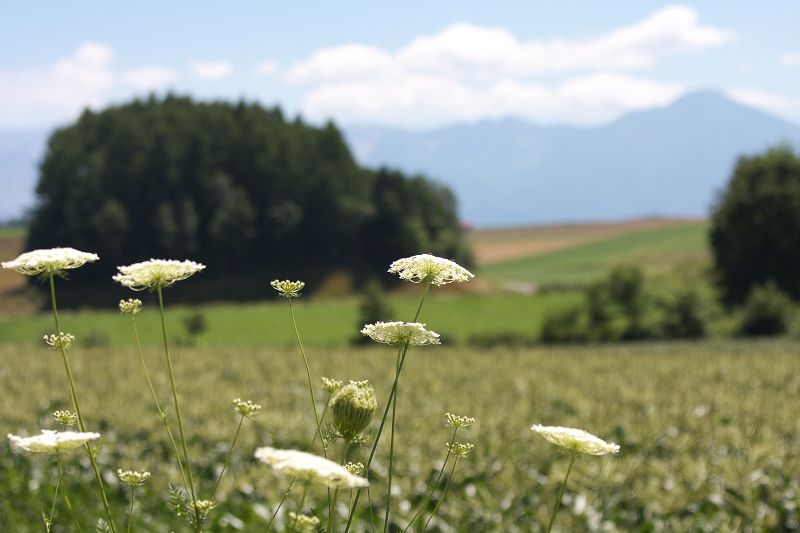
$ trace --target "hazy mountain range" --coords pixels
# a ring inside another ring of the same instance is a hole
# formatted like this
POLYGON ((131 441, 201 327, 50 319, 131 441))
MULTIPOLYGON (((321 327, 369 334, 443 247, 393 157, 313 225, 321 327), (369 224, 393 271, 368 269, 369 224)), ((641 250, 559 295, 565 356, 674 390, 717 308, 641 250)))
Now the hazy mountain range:
POLYGON ((800 149, 800 126, 734 102, 715 92, 692 93, 664 108, 629 114, 613 123, 596 127, 542 126, 514 119, 486 121, 418 132, 371 126, 354 126, 345 131, 359 161, 370 166, 387 165, 428 175, 450 185, 456 191, 464 220, 480 226, 615 219, 646 216, 706 216, 718 192, 724 187, 739 155, 759 152, 780 142, 800 149))
MULTIPOLYGON (((593 127, 542 126, 515 119, 484 121, 425 131, 409 131, 369 125, 347 127, 344 131, 359 162, 371 166, 386 165, 426 175, 451 186, 458 196, 463 220, 481 226, 616 219, 646 216, 706 216, 716 195, 724 186, 739 155, 759 152, 781 142, 800 149, 800 126, 734 102, 715 92, 692 93, 661 109, 632 113, 611 124, 593 127)), ((38 164, 44 152, 48 131, 5 131, 0 131, 0 221, 17 217, 33 204, 38 164)))

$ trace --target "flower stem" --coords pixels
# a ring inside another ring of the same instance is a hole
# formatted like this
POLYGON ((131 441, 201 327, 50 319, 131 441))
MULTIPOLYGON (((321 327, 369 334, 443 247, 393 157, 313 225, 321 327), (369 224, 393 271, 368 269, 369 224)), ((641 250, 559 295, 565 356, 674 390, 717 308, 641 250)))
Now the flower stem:
MULTIPOLYGON (((403 529, 403 533, 409 529, 424 510, 431 498, 436 488, 439 484, 452 452, 451 446, 448 446, 448 450, 442 466, 434 483, 433 483, 429 492, 409 522, 407 526, 403 529)), ((455 440, 458 430, 458 426, 454 430, 451 442, 455 444, 455 440)))
POLYGON ((266 531, 269 532, 274 521, 280 509, 283 505, 291 491, 296 481, 296 478, 291 481, 291 482, 284 494, 281 500, 276 508, 267 524, 266 531))
POLYGON ((444 500, 446 495, 456 467, 459 459, 458 455, 455 457, 441 496, 428 519, 422 529, 424 531, 426 530, 430 522, 437 513, 439 508, 441 504, 444 500))
POLYGON ((177 390, 168 343, 167 337, 165 315, 163 300, 162 288, 160 286, 156 289, 158 298, 165 354, 170 380, 173 399, 174 402, 185 466, 187 473, 189 489, 191 493, 195 518, 195 528, 198 532, 201 531, 201 523, 198 509, 196 503, 197 501, 186 442, 180 409, 177 390))
POLYGON ((550 519, 546 532, 550 533, 552 527, 557 513, 558 512, 567 483, 572 468, 577 454, 574 452, 572 452, 570 461, 565 477, 564 481, 561 486, 557 499, 555 507, 550 519))
POLYGON ((54 493, 53 501, 51 507, 49 518, 46 522, 46 528, 49 533, 52 526, 56 502, 58 498, 60 488, 63 476, 62 458, 60 452, 57 452, 58 475, 54 493))
MULTIPOLYGON (((317 433, 319 436, 323 449, 324 456, 327 457, 327 446, 321 434, 321 430, 320 419, 318 415, 308 361, 302 344, 297 325, 293 308, 292 299, 288 298, 292 322, 298 345, 306 370, 310 397, 317 427, 317 433)), ((316 434, 314 438, 316 439, 316 434)))
POLYGON ((232 454, 232 452, 238 439, 240 432, 245 416, 241 415, 240 419, 238 424, 232 441, 227 453, 226 458, 224 462, 220 473, 215 483, 211 493, 211 499, 213 500, 220 482, 230 461, 232 454))
POLYGON ((300 515, 303 513, 304 505, 308 490, 309 482, 305 482, 301 499, 296 512, 294 521, 292 522, 291 531, 296 531, 296 525, 300 515))
POLYGON ((159 401, 150 377, 148 369, 144 358, 135 318, 131 316, 135 339, 140 360, 149 389, 161 420, 167 432, 170 441, 174 450, 185 488, 189 490, 189 484, 179 450, 167 418, 167 416, 159 401))
MULTIPOLYGON (((388 532, 389 524, 389 519, 391 504, 391 493, 393 473, 394 443, 395 438, 396 414, 397 386, 395 386, 393 391, 392 404, 391 432, 390 437, 390 445, 389 462, 387 488, 387 496, 384 523, 384 533, 388 532)), ((403 351, 402 348, 398 351, 396 367, 396 377, 399 377, 401 356, 403 351)), ((406 343, 406 350, 408 345, 406 343)))
MULTIPOLYGON (((334 529, 334 521, 333 519, 336 507, 336 504, 338 499, 339 489, 335 489, 333 495, 329 508, 329 512, 328 525, 327 533, 333 533, 334 529)), ((346 464, 348 452, 352 441, 349 438, 345 443, 340 464, 345 465, 346 464)))
POLYGON ((131 533, 132 529, 133 517, 133 513, 135 497, 135 486, 131 485, 131 499, 128 516, 127 529, 127 533, 131 533))
MULTIPOLYGON (((68 358, 64 346, 59 343, 59 350, 61 354, 67 377, 72 402, 77 418, 81 433, 86 431, 83 417, 81 412, 74 381, 68 358)), ((109 522, 112 533, 116 533, 116 530, 103 483, 96 461, 94 454, 88 442, 84 446, 86 450, 93 470, 100 494, 102 503, 109 522)), ((51 304, 56 330, 56 334, 62 333, 58 313, 55 290, 54 273, 49 273, 49 280, 51 304)))

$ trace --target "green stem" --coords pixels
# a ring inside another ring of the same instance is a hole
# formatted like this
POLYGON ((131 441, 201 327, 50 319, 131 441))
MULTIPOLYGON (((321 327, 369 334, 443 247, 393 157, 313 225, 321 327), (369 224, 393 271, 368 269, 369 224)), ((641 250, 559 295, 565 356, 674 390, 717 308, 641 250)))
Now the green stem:
POLYGON ((213 500, 220 482, 230 461, 232 454, 232 452, 238 439, 240 432, 245 416, 242 414, 238 424, 231 444, 229 448, 227 453, 226 458, 223 464, 222 469, 215 483, 211 493, 211 499, 213 500))
POLYGON ((285 492, 281 500, 276 508, 267 524, 266 531, 269 532, 274 521, 280 509, 286 500, 292 489, 296 481, 296 478, 291 481, 289 486, 285 492))
MULTIPOLYGON (((396 367, 396 372, 395 377, 388 401, 381 421, 377 435, 365 467, 365 477, 369 478, 369 469, 380 439, 386 419, 388 415, 389 408, 393 403, 400 375, 408 348, 407 342, 402 349, 402 355, 396 367)), ((351 526, 355 511, 357 505, 361 494, 361 489, 358 489, 353 503, 351 507, 345 531, 347 533, 351 526)), ((423 304, 430 290, 431 286, 429 282, 426 286, 412 322, 418 321, 423 304)))
POLYGON ((303 510, 308 490, 309 482, 305 482, 304 485, 303 491, 299 505, 295 515, 295 519, 292 523, 291 529, 292 531, 296 530, 296 526, 299 515, 303 513, 303 510))
POLYGON ((550 519, 546 532, 550 533, 552 527, 557 513, 559 509, 569 476, 575 460, 576 456, 576 452, 571 452, 571 457, 570 461, 565 477, 563 484, 561 486, 557 499, 555 507, 550 519))
POLYGON ((62 460, 60 452, 57 452, 58 475, 52 504, 50 513, 48 521, 50 525, 46 524, 46 528, 49 533, 53 520, 56 502, 58 498, 60 486, 62 481, 63 475, 63 471, 62 460))
POLYGON ((201 523, 198 510, 196 505, 197 501, 187 447, 180 408, 177 390, 168 343, 166 328, 165 314, 162 290, 160 286, 156 288, 159 304, 162 332, 165 354, 170 380, 173 399, 174 402, 185 466, 187 473, 189 489, 191 493, 195 518, 195 528, 197 532, 201 531, 201 523))
POLYGON ((134 504, 135 496, 135 486, 131 485, 131 499, 128 516, 127 529, 127 533, 129 533, 132 531, 133 515, 134 504))
MULTIPOLYGON (((327 445, 322 437, 320 421, 317 411, 313 388, 308 361, 301 340, 295 317, 291 298, 287 298, 289 302, 290 312, 295 334, 299 349, 303 359, 307 375, 309 391, 317 428, 317 433, 319 436, 323 449, 324 456, 327 457, 327 445)), ((312 447, 314 441, 312 439, 312 447)))
POLYGON ((68 495, 67 490, 66 483, 62 491, 62 497, 72 520, 74 524, 77 531, 82 532, 83 530, 79 523, 68 495))
MULTIPOLYGON (((325 406, 321 415, 320 416, 320 427, 324 423, 325 417, 328 411, 330 400, 333 395, 329 393, 326 402, 325 406)), ((314 436, 311 443, 311 447, 312 449, 320 432, 315 432, 314 436)))
MULTIPOLYGON (((385 514, 384 525, 384 533, 388 532, 389 524, 389 519, 391 504, 391 493, 393 473, 394 443, 395 438, 396 414, 397 387, 394 387, 394 392, 392 402, 392 410, 390 443, 389 466, 388 471, 387 494, 385 514)), ((399 377, 402 348, 398 352, 396 366, 397 377, 399 377)))
MULTIPOLYGON (((85 432, 85 423, 81 412, 74 381, 68 358, 65 350, 62 344, 59 344, 59 350, 61 354, 67 377, 72 403, 78 420, 80 431, 85 432)), ((109 522, 112 533, 116 533, 116 530, 103 483, 93 452, 88 442, 84 446, 86 450, 93 470, 100 494, 102 503, 109 522)), ((62 333, 58 313, 55 291, 54 274, 50 272, 49 277, 51 304, 56 330, 56 334, 62 333)))
MULTIPOLYGON (((452 447, 448 445, 448 450, 441 468, 435 481, 426 497, 420 505, 418 509, 412 517, 407 526, 403 529, 403 533, 409 529, 423 511, 429 502, 436 488, 439 484, 452 452, 452 447)), ((450 443, 455 443, 455 439, 459 428, 454 428, 453 436, 450 443)))
POLYGON ((446 482, 443 491, 441 498, 437 502, 437 503, 428 519, 423 527, 423 532, 427 528, 430 522, 437 513, 439 508, 441 504, 444 500, 448 490, 451 480, 452 480, 454 471, 458 462, 459 458, 457 455, 454 460, 446 482))
MULTIPOLYGON (((334 529, 334 521, 333 519, 336 507, 336 504, 338 499, 339 489, 335 489, 333 495, 329 509, 328 528, 327 533, 333 533, 334 529)), ((352 441, 348 439, 345 443, 341 460, 340 464, 344 465, 346 464, 348 452, 352 441)))
POLYGON ((185 488, 189 490, 189 485, 181 456, 169 424, 166 413, 162 407, 159 401, 150 377, 148 369, 144 358, 135 318, 131 315, 132 322, 136 343, 141 365, 152 397, 162 422, 167 432, 171 444, 174 450, 185 488))

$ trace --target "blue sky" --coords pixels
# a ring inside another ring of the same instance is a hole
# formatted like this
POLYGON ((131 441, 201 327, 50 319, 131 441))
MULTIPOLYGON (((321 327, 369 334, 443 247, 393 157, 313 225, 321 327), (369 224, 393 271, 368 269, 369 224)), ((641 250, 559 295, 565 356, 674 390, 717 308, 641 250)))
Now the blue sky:
POLYGON ((368 122, 420 129, 458 122, 513 116, 541 123, 596 124, 610 121, 628 112, 666 105, 688 91, 711 89, 800 123, 800 1, 778 0, 763 3, 721 1, 680 4, 647 1, 478 2, 458 1, 374 3, 348 1, 276 3, 260 2, 3 2, 0 6, 0 128, 42 128, 72 120, 83 106, 99 107, 153 91, 160 93, 170 90, 203 98, 254 99, 318 121, 331 118, 343 123, 368 122))

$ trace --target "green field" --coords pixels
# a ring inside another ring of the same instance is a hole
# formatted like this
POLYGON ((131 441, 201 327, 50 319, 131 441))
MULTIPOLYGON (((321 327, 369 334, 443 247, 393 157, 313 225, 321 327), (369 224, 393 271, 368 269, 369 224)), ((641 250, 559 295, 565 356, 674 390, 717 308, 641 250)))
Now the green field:
POLYGON ((543 284, 573 284, 585 282, 600 277, 612 267, 619 264, 635 264, 652 271, 678 267, 684 262, 707 258, 708 223, 699 222, 632 231, 625 234, 596 240, 550 253, 484 265, 479 272, 483 277, 496 281, 503 280, 528 281, 543 284))
MULTIPOLYGON (((459 464, 438 519, 430 524, 433 531, 540 531, 549 516, 568 458, 527 429, 534 423, 580 427, 621 444, 622 452, 616 457, 582 457, 577 461, 556 526, 562 531, 794 531, 800 520, 800 423, 796 408, 800 390, 800 351, 796 342, 728 342, 616 345, 551 349, 478 351, 441 346, 412 350, 398 394, 397 493, 393 515, 402 526, 434 476, 449 436, 442 419, 446 411, 475 416, 479 421, 467 436, 476 446, 472 456, 459 464)), ((235 424, 230 398, 249 397, 265 406, 260 417, 246 426, 208 531, 260 531, 289 481, 274 476, 252 459, 253 448, 262 445, 307 449, 314 430, 300 357, 294 349, 176 348, 174 353, 195 470, 206 496, 235 424)), ((178 481, 175 471, 167 467, 169 449, 150 403, 137 360, 131 349, 72 349, 71 357, 88 425, 104 433, 101 461, 111 487, 112 507, 122 523, 127 496, 110 475, 117 467, 150 469, 153 482, 139 490, 140 531, 185 531, 164 506, 167 481, 178 481)), ((0 409, 0 431, 22 433, 52 426, 47 413, 67 406, 66 384, 56 352, 7 343, 0 348, 0 381, 5 399, 0 409)), ((4 447, 0 483, 0 522, 16 532, 40 531, 39 513, 51 500, 54 465, 41 456, 27 457, 4 447)), ((381 403, 387 397, 394 359, 392 349, 376 347, 364 350, 313 349, 308 352, 313 375, 373 380, 381 403)), ((68 491, 85 527, 102 513, 86 467, 78 465, 82 452, 70 454, 68 491)), ((374 512, 383 516, 387 446, 382 444, 372 483, 374 512)), ((160 352, 152 348, 146 355, 158 377, 155 384, 165 399, 168 393, 160 352)), ((319 517, 326 518, 325 492, 314 488, 306 501, 319 517)), ((366 506, 356 531, 369 531, 366 506)), ((60 504, 56 523, 62 528, 69 518, 60 504)), ((301 491, 294 491, 287 510, 294 510, 301 491)))

